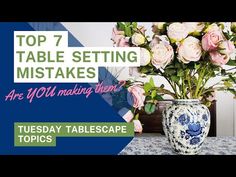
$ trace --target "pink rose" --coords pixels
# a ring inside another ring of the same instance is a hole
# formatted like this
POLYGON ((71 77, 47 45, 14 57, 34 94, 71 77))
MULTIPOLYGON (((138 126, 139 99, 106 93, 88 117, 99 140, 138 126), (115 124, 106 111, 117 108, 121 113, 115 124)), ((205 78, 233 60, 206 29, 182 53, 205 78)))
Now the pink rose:
POLYGON ((123 119, 127 122, 129 122, 133 119, 134 115, 132 112, 132 111, 129 110, 123 117, 123 119))
POLYGON ((134 126, 134 131, 140 133, 142 133, 143 129, 140 121, 138 120, 133 120, 134 126))
POLYGON ((172 60, 174 56, 174 52, 172 46, 167 43, 161 41, 159 44, 154 45, 151 49, 151 50, 153 53, 153 57, 151 61, 153 66, 154 66, 158 69, 161 68, 165 68, 172 60))
POLYGON ((118 27, 114 27, 112 31, 112 35, 111 39, 116 43, 122 38, 123 38, 125 33, 123 32, 125 31, 121 31, 116 28, 118 27))
POLYGON ((202 47, 205 51, 209 51, 216 50, 220 42, 223 41, 223 36, 221 31, 219 30, 221 29, 216 30, 218 29, 214 29, 209 31, 202 37, 202 47))
POLYGON ((220 42, 219 47, 219 51, 221 54, 230 55, 233 53, 234 53, 235 49, 235 47, 232 41, 226 40, 228 41, 224 41, 220 42))
POLYGON ((118 30, 115 26, 112 31, 112 38, 111 38, 114 43, 116 47, 129 47, 129 43, 127 42, 130 40, 123 35, 125 34, 124 31, 122 31, 118 30))
POLYGON ((129 42, 128 38, 122 37, 124 38, 122 38, 118 41, 116 46, 119 47, 129 47, 129 45, 128 40, 129 42))
POLYGON ((145 95, 145 92, 143 88, 141 87, 143 86, 137 85, 133 85, 129 87, 128 86, 128 91, 130 94, 127 95, 130 96, 131 93, 131 95, 133 97, 129 98, 128 99, 128 103, 135 108, 139 109, 140 110, 144 105, 145 97, 144 93, 145 95))
POLYGON ((212 51, 214 52, 210 52, 211 62, 216 65, 219 66, 224 65, 228 62, 230 57, 228 56, 230 55, 225 55, 220 53, 217 51, 212 51))

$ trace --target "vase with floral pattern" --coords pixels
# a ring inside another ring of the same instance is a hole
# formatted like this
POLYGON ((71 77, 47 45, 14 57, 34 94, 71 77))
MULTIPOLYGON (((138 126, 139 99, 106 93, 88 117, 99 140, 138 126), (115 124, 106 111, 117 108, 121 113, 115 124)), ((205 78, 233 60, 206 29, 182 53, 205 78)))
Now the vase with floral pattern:
POLYGON ((177 99, 179 100, 174 100, 173 104, 169 105, 164 109, 162 114, 163 118, 162 122, 164 131, 172 148, 179 154, 187 155, 191 155, 198 154, 205 139, 209 131, 210 125, 210 114, 209 110, 205 105, 201 104, 199 100, 191 99, 177 99))

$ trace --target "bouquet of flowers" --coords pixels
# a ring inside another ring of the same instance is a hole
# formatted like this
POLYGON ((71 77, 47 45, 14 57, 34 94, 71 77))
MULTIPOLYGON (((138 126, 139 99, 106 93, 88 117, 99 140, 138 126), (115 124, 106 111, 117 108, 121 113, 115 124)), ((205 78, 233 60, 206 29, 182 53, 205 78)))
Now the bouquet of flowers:
POLYGON ((135 22, 118 22, 112 32, 112 38, 115 47, 140 47, 141 55, 141 61, 138 71, 144 75, 159 75, 164 77, 170 85, 171 89, 167 89, 165 85, 156 87, 152 78, 146 83, 138 83, 131 81, 127 81, 127 88, 133 97, 132 105, 133 109, 129 114, 132 119, 138 120, 138 114, 139 110, 144 109, 149 114, 154 113, 157 102, 163 99, 163 95, 169 95, 174 99, 198 99, 207 106, 210 106, 214 97, 216 91, 229 91, 236 96, 236 59, 235 55, 236 35, 236 22, 230 23, 188 22, 175 22, 171 23, 161 22, 154 22, 152 28, 153 36, 149 37, 145 33, 146 30, 144 26, 140 26, 135 22), (217 82, 208 82, 213 78, 218 78, 217 82))

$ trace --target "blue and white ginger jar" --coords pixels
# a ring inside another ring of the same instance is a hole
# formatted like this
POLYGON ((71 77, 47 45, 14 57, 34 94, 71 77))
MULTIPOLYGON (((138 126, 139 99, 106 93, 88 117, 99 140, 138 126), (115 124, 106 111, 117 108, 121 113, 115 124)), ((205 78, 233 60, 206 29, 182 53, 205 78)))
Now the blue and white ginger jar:
POLYGON ((199 100, 191 99, 177 99, 179 100, 174 100, 173 104, 166 107, 163 111, 163 118, 162 123, 164 132, 168 139, 172 147, 178 154, 189 155, 193 155, 198 154, 203 143, 209 131, 210 125, 210 114, 209 110, 205 105, 201 104, 199 100))

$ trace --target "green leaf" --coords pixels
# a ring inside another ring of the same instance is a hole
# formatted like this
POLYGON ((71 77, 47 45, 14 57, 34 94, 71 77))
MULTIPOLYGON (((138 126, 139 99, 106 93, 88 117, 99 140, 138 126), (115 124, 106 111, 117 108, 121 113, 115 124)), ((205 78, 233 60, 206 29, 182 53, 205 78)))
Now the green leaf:
POLYGON ((233 41, 236 41, 236 36, 234 36, 229 40, 233 41))
POLYGON ((125 31, 125 35, 129 37, 131 37, 132 36, 131 29, 130 27, 125 26, 125 30, 123 31, 125 31))
POLYGON ((156 100, 161 101, 165 100, 164 99, 161 95, 157 95, 156 98, 156 100))
POLYGON ((216 77, 216 73, 215 72, 211 72, 210 75, 212 77, 216 77))
POLYGON ((133 28, 137 28, 137 22, 133 22, 132 24, 133 28))
POLYGON ((176 61, 175 66, 177 68, 182 68, 181 63, 178 62, 180 61, 176 61))
POLYGON ((184 74, 187 76, 191 75, 190 74, 190 69, 188 68, 184 70, 184 74))
POLYGON ((206 103, 205 101, 205 106, 207 106, 209 108, 210 107, 212 103, 208 101, 206 103))
POLYGON ((147 114, 151 114, 155 112, 155 104, 149 103, 148 102, 145 106, 145 111, 147 114))
POLYGON ((229 60, 229 61, 226 65, 232 66, 236 66, 236 60, 229 60))
POLYGON ((138 120, 139 118, 139 113, 137 113, 134 118, 134 120, 138 120))
POLYGON ((236 78, 231 75, 229 75, 229 77, 234 83, 235 85, 236 83, 236 78))
POLYGON ((231 84, 233 83, 227 82, 229 81, 224 81, 224 85, 229 88, 234 86, 231 84))
POLYGON ((126 27, 124 23, 122 22, 117 22, 117 26, 118 30, 120 30, 125 31, 125 27, 126 27))
POLYGON ((180 78, 180 77, 173 75, 171 76, 171 80, 175 82, 179 82, 180 78))
POLYGON ((139 69, 141 73, 146 74, 148 74, 150 72, 149 67, 140 67, 140 69, 139 69))
POLYGON ((147 94, 152 88, 152 87, 150 83, 145 83, 144 86, 144 90, 147 94))
POLYGON ((236 98, 236 90, 230 89, 228 89, 228 91, 235 95, 236 98))
POLYGON ((184 76, 184 70, 181 69, 177 71, 177 76, 181 77, 184 76))
POLYGON ((170 75, 176 75, 176 69, 165 69, 165 74, 172 76, 170 75))
POLYGON ((227 40, 229 40, 231 37, 232 36, 228 33, 224 32, 223 33, 227 40))
POLYGON ((151 97, 154 98, 157 96, 157 91, 155 90, 153 90, 151 94, 151 97))
POLYGON ((154 81, 152 77, 151 77, 149 81, 150 85, 153 87, 155 87, 154 81))
POLYGON ((172 63, 168 65, 165 67, 165 71, 167 69, 175 69, 175 65, 172 63))
POLYGON ((196 63, 195 62, 194 67, 197 71, 199 69, 201 65, 196 63))
POLYGON ((152 101, 153 100, 151 96, 146 96, 145 101, 152 101))

